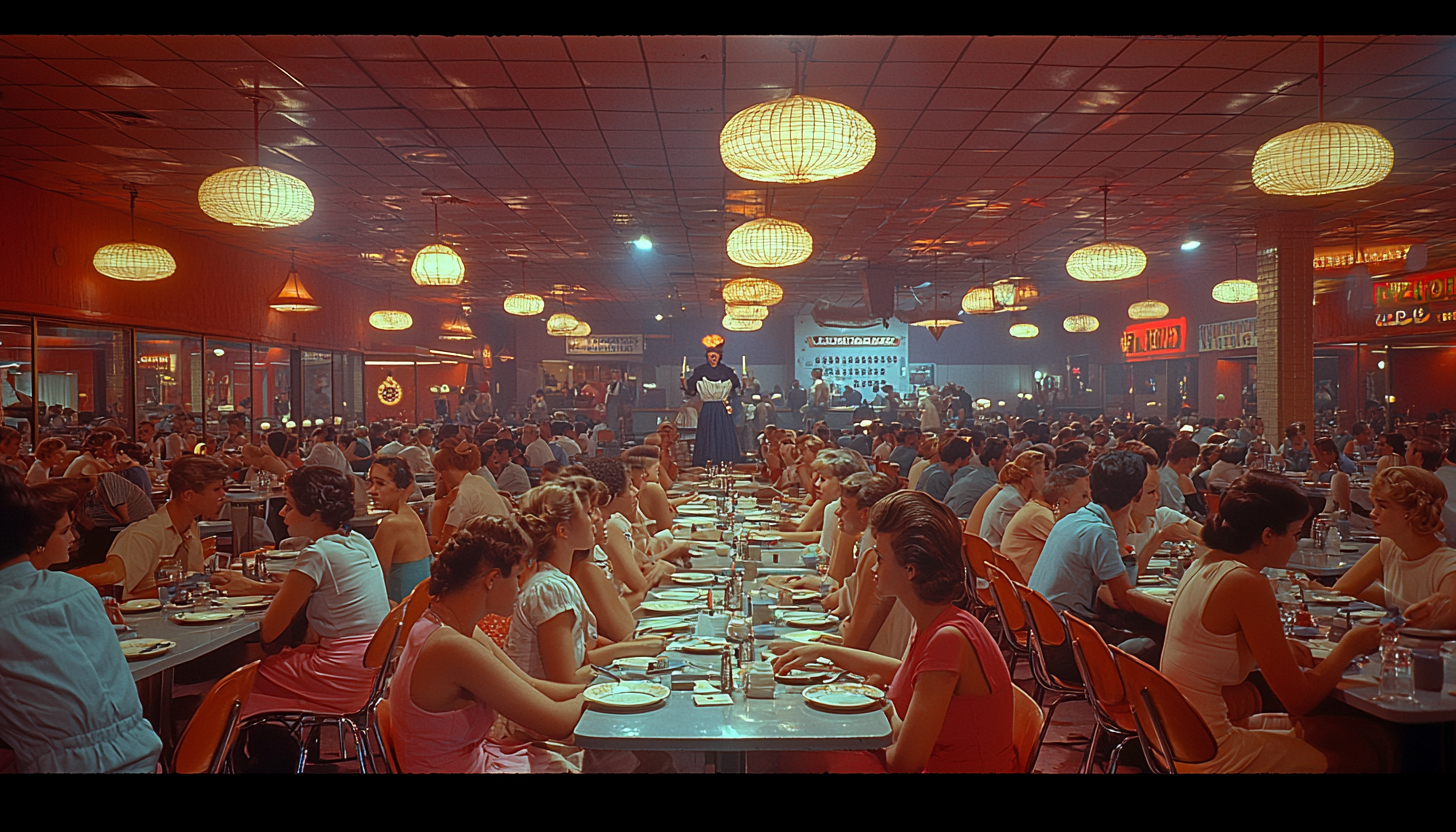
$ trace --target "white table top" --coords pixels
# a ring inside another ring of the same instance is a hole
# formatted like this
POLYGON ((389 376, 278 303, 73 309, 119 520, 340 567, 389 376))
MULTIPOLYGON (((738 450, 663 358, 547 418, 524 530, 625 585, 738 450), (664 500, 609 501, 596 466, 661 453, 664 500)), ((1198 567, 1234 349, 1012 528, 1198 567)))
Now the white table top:
POLYGON ((133 678, 138 681, 197 658, 258 631, 263 617, 264 611, 248 613, 229 622, 205 626, 180 625, 169 620, 169 613, 159 610, 154 612, 125 614, 127 624, 137 631, 139 638, 156 638, 175 641, 178 645, 167 653, 154 659, 129 662, 133 678))

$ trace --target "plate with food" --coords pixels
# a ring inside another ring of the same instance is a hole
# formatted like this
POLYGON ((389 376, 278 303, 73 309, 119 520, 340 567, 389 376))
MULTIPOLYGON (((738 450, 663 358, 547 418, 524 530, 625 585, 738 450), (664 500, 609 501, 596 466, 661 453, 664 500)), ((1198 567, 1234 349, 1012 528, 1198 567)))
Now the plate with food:
POLYGON ((210 625, 228 622, 240 616, 241 612, 233 610, 211 610, 205 611, 176 613, 170 617, 172 621, 179 624, 193 626, 199 626, 210 625))
POLYGON ((639 681, 624 681, 594 685, 586 689, 584 696, 589 704, 599 710, 622 713, 629 713, 645 710, 658 705, 666 700, 670 693, 669 688, 655 682, 639 681))
POLYGON ((842 637, 837 633, 818 631, 797 631, 784 634, 781 638, 791 641, 801 643, 815 643, 831 645, 841 645, 843 641, 842 637))
POLYGON ((836 674, 833 669, 819 668, 803 668, 774 674, 775 681, 781 684, 793 686, 805 686, 825 683, 836 674))
POLYGON ((828 626, 835 622, 833 617, 825 613, 811 612, 790 612, 783 615, 783 622, 790 626, 805 628, 814 628, 828 626))
POLYGON ((124 613, 135 613, 152 612, 161 609, 161 601, 155 598, 142 598, 124 602, 119 606, 124 613))
POLYGON ((884 692, 872 686, 858 683, 813 684, 802 692, 804 699, 812 706, 825 710, 837 712, 850 712, 864 710, 879 706, 884 700, 884 692))
POLYGON ((177 646, 176 642, 164 639, 148 638, 140 638, 121 641, 119 644, 124 655, 128 661, 144 661, 164 655, 177 646))
POLYGON ((686 573, 676 573, 671 576, 671 580, 676 583, 692 586, 699 586, 713 584, 715 579, 711 574, 688 572, 686 573))

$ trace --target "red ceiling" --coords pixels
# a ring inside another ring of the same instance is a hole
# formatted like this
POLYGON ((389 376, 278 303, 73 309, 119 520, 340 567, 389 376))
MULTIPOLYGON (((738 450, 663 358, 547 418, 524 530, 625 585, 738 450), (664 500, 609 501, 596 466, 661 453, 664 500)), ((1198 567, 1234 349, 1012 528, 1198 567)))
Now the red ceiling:
POLYGON ((1451 233, 1456 181, 1456 38, 1332 36, 1326 42, 1326 117, 1377 126, 1395 145, 1396 171, 1384 182, 1360 192, 1303 200, 1265 196, 1251 185, 1249 167, 1260 143, 1316 117, 1316 44, 1313 38, 925 37, 802 37, 6 36, 0 39, 0 175, 124 209, 123 181, 142 184, 140 217, 255 250, 297 254, 320 271, 443 301, 446 291, 417 289, 408 278, 408 261, 432 234, 428 191, 445 191, 464 202, 441 207, 440 228, 468 262, 468 295, 489 300, 520 284, 522 259, 530 289, 560 283, 584 287, 586 298, 667 308, 672 290, 687 304, 704 303, 720 280, 743 273, 722 254, 727 233, 763 204, 763 188, 726 172, 717 153, 717 134, 733 112, 788 93, 794 76, 792 41, 805 49, 804 92, 857 107, 877 128, 879 152, 864 171, 834 182, 774 188, 773 213, 803 223, 816 240, 812 260, 774 274, 789 290, 790 304, 857 299, 861 268, 895 269, 910 284, 931 274, 929 250, 942 252, 938 274, 958 288, 980 280, 979 260, 990 259, 992 278, 1008 274, 1014 252, 1021 271, 1041 279, 1046 296, 1095 300, 1099 289, 1070 281, 1063 267, 1067 253, 1101 237, 1101 184, 1111 184, 1110 234, 1149 251, 1151 280, 1222 280, 1231 269, 1233 239, 1250 236, 1257 212, 1295 206, 1315 211, 1323 244, 1349 239, 1355 222, 1363 240, 1402 238, 1430 242, 1433 262, 1456 261, 1451 233), (209 173, 253 159, 251 103, 239 94, 257 81, 277 108, 262 121, 263 163, 304 178, 318 201, 315 216, 297 228, 261 232, 220 225, 199 212, 195 189, 209 173), (1194 256, 1177 249, 1193 228, 1206 245, 1194 256), (656 244, 652 254, 638 254, 628 242, 646 232, 656 244), (100 113, 139 113, 139 124, 117 124, 100 113), (389 265, 366 264, 363 252, 384 253, 389 265))

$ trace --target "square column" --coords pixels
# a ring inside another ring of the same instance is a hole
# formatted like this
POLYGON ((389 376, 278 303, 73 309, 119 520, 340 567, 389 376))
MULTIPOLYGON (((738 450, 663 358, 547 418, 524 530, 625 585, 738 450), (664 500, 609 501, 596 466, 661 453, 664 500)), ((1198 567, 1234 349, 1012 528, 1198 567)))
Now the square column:
POLYGON ((1277 442, 1286 426, 1299 420, 1312 427, 1314 390, 1313 223, 1308 213, 1278 212, 1261 215, 1257 221, 1256 282, 1258 286, 1257 333, 1257 376, 1258 415, 1265 421, 1266 437, 1277 442))

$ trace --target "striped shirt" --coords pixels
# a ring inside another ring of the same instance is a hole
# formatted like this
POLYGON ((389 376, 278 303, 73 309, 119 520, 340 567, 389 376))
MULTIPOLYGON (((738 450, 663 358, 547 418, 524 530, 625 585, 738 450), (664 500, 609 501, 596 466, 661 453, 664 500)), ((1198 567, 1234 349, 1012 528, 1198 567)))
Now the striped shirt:
POLYGON ((110 472, 99 474, 96 487, 88 496, 85 507, 88 515, 105 529, 121 523, 107 508, 122 505, 127 505, 128 523, 148 518, 154 511, 150 496, 124 477, 110 472))

